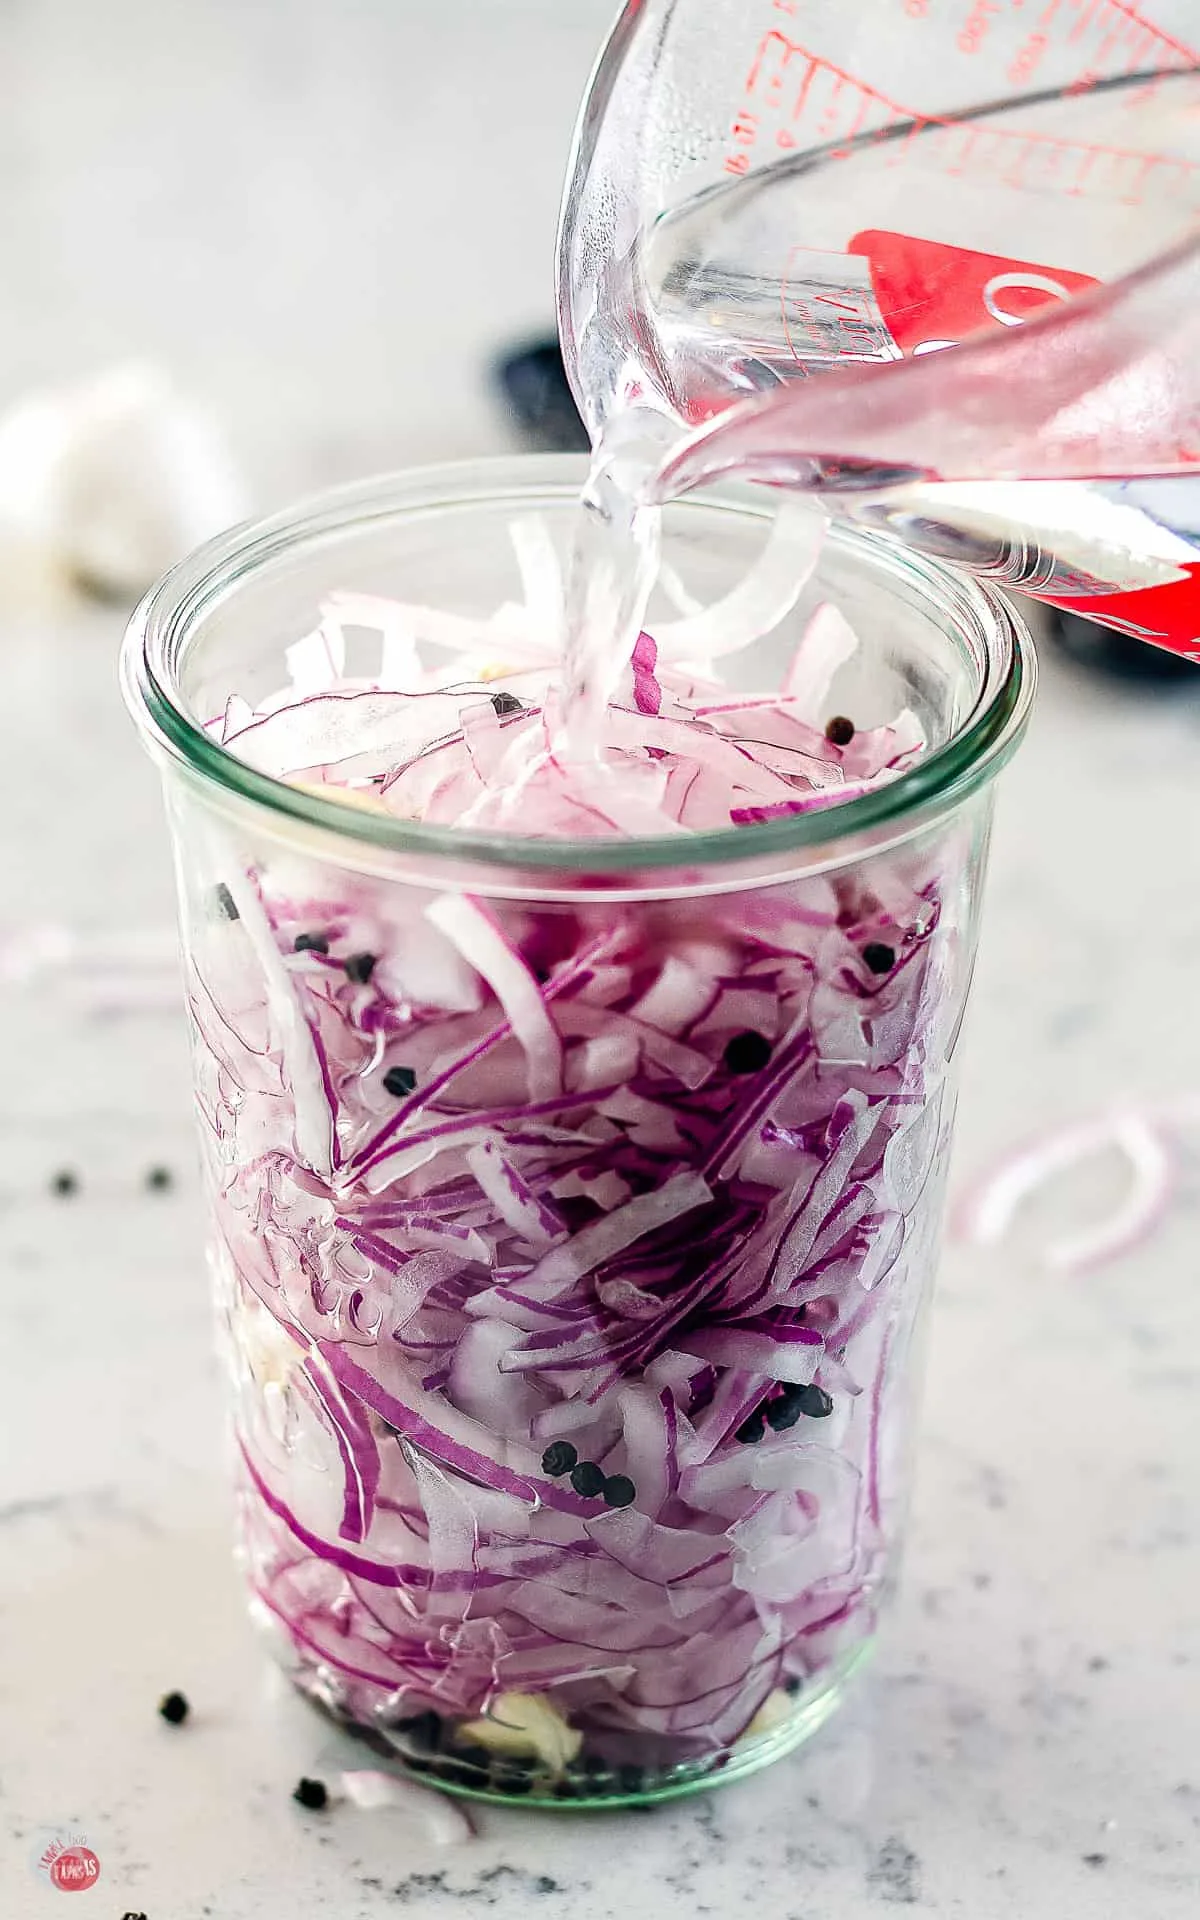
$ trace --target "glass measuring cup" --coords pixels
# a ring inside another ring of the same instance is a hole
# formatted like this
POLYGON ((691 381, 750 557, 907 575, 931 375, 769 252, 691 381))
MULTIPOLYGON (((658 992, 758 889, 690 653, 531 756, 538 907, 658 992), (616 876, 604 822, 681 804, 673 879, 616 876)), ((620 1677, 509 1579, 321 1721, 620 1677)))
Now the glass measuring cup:
POLYGON ((567 367, 592 434, 637 406, 695 428, 739 402, 739 417, 714 422, 670 469, 673 487, 735 468, 783 483, 838 491, 842 507, 894 525, 913 543, 1166 644, 1186 645, 1200 628, 1193 586, 1200 504, 1192 481, 1100 494, 1073 481, 1190 474, 1194 461, 1196 263, 1189 252, 1200 204, 1200 81, 1187 0, 1045 0, 1040 6, 1002 7, 994 0, 864 0, 852 9, 805 0, 652 0, 624 11, 601 58, 579 128, 560 235, 560 321, 567 367), (934 366, 912 366, 968 339, 972 348, 934 366), (969 481, 969 494, 936 485, 969 481))

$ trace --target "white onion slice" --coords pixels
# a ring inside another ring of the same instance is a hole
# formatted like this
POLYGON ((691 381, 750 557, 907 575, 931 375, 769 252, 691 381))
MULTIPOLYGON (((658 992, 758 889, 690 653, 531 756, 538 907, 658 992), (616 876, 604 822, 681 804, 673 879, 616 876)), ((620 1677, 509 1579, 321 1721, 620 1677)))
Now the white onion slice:
POLYGON ((843 614, 833 605, 826 603, 818 608, 807 625, 782 688, 783 697, 796 703, 802 711, 815 718, 826 699, 836 672, 853 657, 859 646, 858 637, 843 614))
POLYGON ((355 627, 376 631, 380 637, 380 656, 379 677, 384 686, 404 690, 417 687, 420 681, 421 663, 417 649, 414 624, 406 608, 400 603, 386 597, 339 589, 331 594, 321 606, 323 623, 336 623, 339 629, 355 627))
POLYGON ((769 632, 794 608, 815 569, 828 523, 827 518, 808 502, 788 501, 779 509, 760 559, 727 596, 697 613, 672 622, 658 623, 654 631, 661 657, 710 660, 741 649, 769 632))
POLYGON ((426 917, 443 933, 492 988, 527 1056, 530 1099, 536 1102, 552 1097, 562 1086, 562 1042, 549 1014, 539 984, 489 914, 479 903, 467 895, 442 895, 426 907, 426 917))
POLYGON ((345 670, 345 637, 336 621, 323 619, 318 628, 285 649, 285 658, 290 679, 295 692, 301 699, 327 692, 338 684, 345 670))
POLYGON ((214 845, 221 850, 214 869, 221 872, 238 911, 239 919, 263 974, 267 1002, 276 1023, 287 1078, 291 1087, 295 1111, 295 1136, 298 1155, 312 1171, 328 1178, 332 1170, 332 1119, 311 1031, 303 1014, 293 984, 254 886, 235 851, 210 827, 214 845))
POLYGON ((557 651, 561 645, 565 616, 565 593, 561 563, 546 521, 539 515, 515 517, 508 528, 521 576, 528 630, 532 638, 550 651, 557 651))
POLYGON ((566 1245, 554 1248, 537 1263, 522 1282, 521 1293, 530 1299, 551 1300, 574 1285, 596 1266, 609 1259, 654 1230, 712 1199, 712 1191, 700 1173, 682 1172, 669 1178, 660 1188, 637 1197, 574 1234, 566 1245))
POLYGON ((408 1779, 380 1769, 358 1769, 341 1772, 338 1782, 346 1799, 359 1808, 372 1811, 388 1808, 397 1808, 418 1814, 433 1844, 441 1846, 462 1843, 474 1837, 472 1827, 462 1806, 444 1795, 429 1791, 408 1779))

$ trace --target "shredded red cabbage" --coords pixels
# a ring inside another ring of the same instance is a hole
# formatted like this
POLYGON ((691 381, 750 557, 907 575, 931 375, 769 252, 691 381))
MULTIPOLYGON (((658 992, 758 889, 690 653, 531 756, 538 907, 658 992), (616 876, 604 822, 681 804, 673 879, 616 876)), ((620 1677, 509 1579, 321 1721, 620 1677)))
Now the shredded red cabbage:
MULTIPOLYGON (((891 1538, 892 1475, 905 1415, 896 1386, 936 1231, 945 1064, 965 986, 960 907, 967 853, 946 831, 831 874, 703 898, 538 904, 404 888, 275 846, 215 841, 207 884, 223 896, 192 931, 191 984, 200 1102, 216 1199, 216 1267, 238 1391, 242 1531, 253 1588, 307 1690, 444 1778, 520 1791, 535 1777, 629 1784, 628 1771, 714 1764, 840 1670, 871 1635, 891 1538)), ((645 635, 612 718, 610 762, 585 778, 558 754, 548 671, 517 659, 504 677, 428 684, 402 619, 388 630, 409 682, 393 688, 343 683, 336 647, 292 649, 300 696, 226 714, 218 730, 257 764, 429 820, 538 821, 540 832, 622 832, 667 818, 674 832, 760 819, 885 778, 921 748, 912 722, 826 739, 819 667, 792 674, 806 699, 733 698, 692 668, 666 667, 645 635)))

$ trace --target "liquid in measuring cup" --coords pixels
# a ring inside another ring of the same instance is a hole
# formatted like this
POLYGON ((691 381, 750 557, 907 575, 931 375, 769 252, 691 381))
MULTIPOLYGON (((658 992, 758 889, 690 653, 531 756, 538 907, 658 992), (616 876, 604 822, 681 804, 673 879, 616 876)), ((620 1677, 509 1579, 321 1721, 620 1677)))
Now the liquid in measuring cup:
POLYGON ((853 10, 794 0, 748 6, 728 0, 653 0, 627 14, 599 68, 567 198, 559 260, 564 349, 592 433, 630 407, 657 407, 698 438, 663 465, 662 492, 734 472, 836 496, 836 507, 1001 582, 1185 651, 1200 632, 1200 525, 1197 267, 1187 251, 1200 217, 1200 84, 1191 7, 1179 1, 1051 0, 1017 6, 979 0, 863 0, 853 10), (1142 292, 1137 277, 1184 249, 1142 292))

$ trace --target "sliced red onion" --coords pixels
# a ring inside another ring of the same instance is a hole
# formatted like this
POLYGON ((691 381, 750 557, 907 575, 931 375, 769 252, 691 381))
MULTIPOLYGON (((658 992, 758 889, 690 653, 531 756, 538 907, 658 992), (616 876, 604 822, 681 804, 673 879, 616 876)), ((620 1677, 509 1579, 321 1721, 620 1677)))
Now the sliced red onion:
POLYGON ((437 898, 426 910, 427 917, 446 935, 491 988, 517 1038, 525 1048, 528 1064, 529 1096, 532 1101, 546 1100, 562 1086, 562 1051, 560 1039, 535 979, 492 916, 474 898, 448 895, 437 898))
MULTIPOLYGON (((280 1331, 282 1359, 241 1369, 242 1529, 256 1594, 286 1634, 302 1680, 345 1717, 380 1730, 432 1711, 451 1746, 457 1729, 500 1724, 502 1701, 532 1696, 568 1730, 555 1750, 656 1766, 720 1753, 747 1730, 788 1673, 815 1679, 870 1633, 891 1513, 892 1412, 882 1375, 919 1287, 935 1205, 956 850, 926 842, 842 871, 694 901, 518 902, 447 892, 414 906, 390 884, 293 854, 241 856, 222 841, 210 856, 239 916, 205 921, 192 978, 200 1105, 212 1143, 223 1302, 235 1343, 252 1344, 246 1302, 280 1331), (895 952, 884 976, 862 958, 872 941, 895 952)), ((479 622, 337 594, 291 657, 296 687, 252 712, 230 703, 220 727, 253 763, 342 795, 366 792, 401 816, 538 834, 688 833, 837 803, 897 772, 918 745, 908 721, 861 731, 843 750, 824 738, 822 704, 850 642, 831 616, 809 629, 783 695, 737 696, 682 662, 745 645, 794 603, 803 585, 795 527, 779 536, 743 594, 639 642, 594 768, 581 772, 561 751, 549 633, 559 616, 561 581, 536 522, 514 537, 524 599, 479 622), (347 631, 379 635, 379 684, 339 679, 347 631)))
POLYGON ((417 753, 433 739, 459 730, 459 698, 442 692, 359 691, 311 696, 266 714, 225 737, 225 743, 250 765, 281 778, 311 768, 327 768, 383 752, 417 753))
POLYGON ((1129 1189, 1112 1213, 1091 1225, 1049 1243, 1042 1258, 1049 1268, 1073 1273, 1114 1258, 1147 1237, 1164 1213, 1174 1179, 1173 1157, 1151 1121, 1135 1113, 1117 1113, 1062 1130, 1032 1144, 1009 1158, 974 1193, 958 1215, 959 1230, 977 1245, 988 1246, 1000 1243, 1021 1205, 1057 1175, 1115 1149, 1127 1159, 1133 1177, 1129 1189))
POLYGON ((663 700, 663 691, 656 674, 657 654, 657 643, 643 631, 636 642, 631 661, 635 701, 638 711, 645 714, 656 715, 661 711, 663 700))
POLYGON ((565 1246, 554 1248, 538 1260, 522 1283, 522 1294, 536 1301, 552 1301, 580 1283, 590 1272, 648 1234, 707 1203, 713 1195, 702 1175, 682 1170, 657 1190, 640 1195, 575 1234, 565 1246))
POLYGON ((494 1141, 484 1139, 467 1150, 466 1160, 484 1192, 498 1213, 533 1248, 547 1247, 563 1237, 566 1231, 560 1216, 552 1205, 540 1199, 525 1179, 504 1156, 494 1141))

